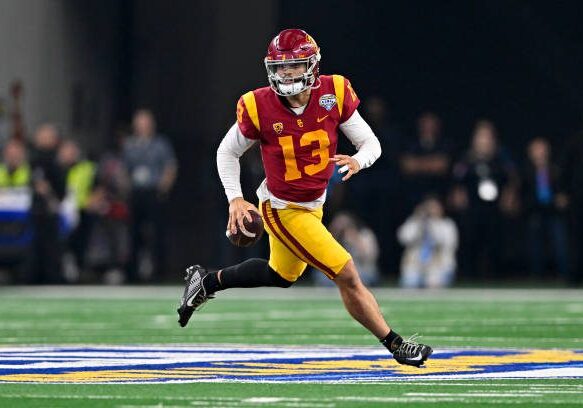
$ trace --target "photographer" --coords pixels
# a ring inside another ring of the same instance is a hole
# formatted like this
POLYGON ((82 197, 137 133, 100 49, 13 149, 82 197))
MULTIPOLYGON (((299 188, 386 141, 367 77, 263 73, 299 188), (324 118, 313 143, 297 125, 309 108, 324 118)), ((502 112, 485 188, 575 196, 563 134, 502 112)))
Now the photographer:
POLYGON ((398 238, 400 243, 406 247, 402 258, 400 286, 408 288, 417 288, 421 287, 438 288, 449 286, 453 280, 456 266, 455 253, 458 243, 458 233, 456 225, 451 219, 444 216, 444 209, 437 197, 429 196, 417 206, 414 212, 398 230, 398 238))

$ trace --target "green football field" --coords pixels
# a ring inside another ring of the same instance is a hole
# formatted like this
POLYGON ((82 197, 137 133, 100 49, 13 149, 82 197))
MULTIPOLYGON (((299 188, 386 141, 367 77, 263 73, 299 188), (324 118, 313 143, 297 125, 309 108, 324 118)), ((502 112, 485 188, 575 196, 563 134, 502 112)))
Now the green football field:
POLYGON ((422 334, 422 341, 437 349, 425 368, 402 367, 395 363, 373 337, 348 317, 334 289, 240 290, 222 293, 195 315, 186 329, 178 327, 175 309, 182 289, 178 287, 80 287, 0 288, 0 407, 308 407, 431 406, 583 406, 583 290, 500 290, 466 289, 430 292, 387 289, 374 291, 389 322, 402 335, 422 334))

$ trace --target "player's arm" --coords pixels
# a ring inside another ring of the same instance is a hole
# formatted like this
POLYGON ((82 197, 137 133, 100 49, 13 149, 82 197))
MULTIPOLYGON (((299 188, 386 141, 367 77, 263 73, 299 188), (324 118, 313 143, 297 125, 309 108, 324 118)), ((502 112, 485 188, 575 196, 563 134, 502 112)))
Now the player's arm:
POLYGON ((351 142, 357 150, 356 154, 352 156, 340 154, 335 155, 331 160, 341 167, 338 171, 347 174, 341 179, 345 181, 361 170, 369 167, 380 157, 382 149, 379 141, 370 127, 356 109, 348 120, 340 124, 340 129, 351 142))
POLYGON ((237 123, 235 123, 226 134, 218 147, 216 160, 219 175, 229 203, 229 218, 227 230, 234 234, 237 232, 237 225, 243 227, 243 218, 246 217, 249 221, 253 221, 248 211, 252 210, 259 212, 253 204, 244 200, 240 180, 240 165, 239 158, 252 146, 257 142, 257 140, 246 137, 241 131, 237 123))

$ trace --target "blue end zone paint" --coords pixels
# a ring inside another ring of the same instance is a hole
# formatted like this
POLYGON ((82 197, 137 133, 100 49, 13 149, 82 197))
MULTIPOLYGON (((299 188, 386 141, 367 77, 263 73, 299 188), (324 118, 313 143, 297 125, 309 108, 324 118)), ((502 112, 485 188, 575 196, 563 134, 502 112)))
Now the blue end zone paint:
POLYGON ((419 378, 583 378, 583 350, 517 350, 483 349, 437 350, 423 369, 399 366, 383 348, 285 347, 237 346, 227 345, 223 348, 216 346, 126 346, 32 347, 0 348, 0 383, 14 382, 25 383, 124 383, 179 382, 324 382, 348 381, 353 382, 384 381, 419 378))

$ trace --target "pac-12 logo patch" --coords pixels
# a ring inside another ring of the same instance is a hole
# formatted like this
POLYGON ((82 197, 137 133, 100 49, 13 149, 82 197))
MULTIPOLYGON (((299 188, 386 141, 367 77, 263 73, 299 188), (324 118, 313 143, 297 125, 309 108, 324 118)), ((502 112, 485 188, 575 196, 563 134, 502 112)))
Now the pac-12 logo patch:
POLYGON ((319 101, 319 105, 329 111, 336 105, 336 99, 335 95, 331 94, 325 94, 320 97, 319 101))

